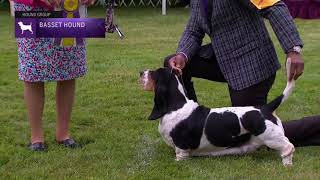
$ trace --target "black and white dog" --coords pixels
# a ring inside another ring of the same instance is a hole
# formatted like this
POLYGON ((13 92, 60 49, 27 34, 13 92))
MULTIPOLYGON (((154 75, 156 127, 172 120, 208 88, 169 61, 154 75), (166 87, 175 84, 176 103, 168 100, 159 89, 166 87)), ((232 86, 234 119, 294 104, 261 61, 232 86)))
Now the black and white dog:
MULTIPOLYGON (((216 156, 251 153, 261 146, 265 145, 272 149, 276 150, 281 154, 283 165, 292 165, 292 159, 295 148, 285 135, 281 120, 276 116, 274 112, 288 97, 291 93, 295 84, 294 80, 287 82, 287 85, 282 95, 278 97, 268 104, 260 107, 249 106, 245 107, 229 107, 209 109, 187 98, 182 85, 177 75, 167 68, 161 68, 154 71, 147 70, 140 73, 140 83, 144 90, 155 91, 154 104, 152 112, 149 117, 149 120, 155 120, 161 118, 159 126, 159 131, 167 144, 175 149, 176 159, 178 161, 186 159, 192 156, 216 156)), ((290 69, 291 60, 288 60, 287 69, 290 69)))

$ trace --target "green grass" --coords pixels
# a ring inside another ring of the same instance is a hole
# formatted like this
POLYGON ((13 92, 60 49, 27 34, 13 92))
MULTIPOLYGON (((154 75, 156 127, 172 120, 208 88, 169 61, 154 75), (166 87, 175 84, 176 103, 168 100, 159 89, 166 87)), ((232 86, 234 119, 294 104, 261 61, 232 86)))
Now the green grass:
MULTIPOLYGON (((153 104, 153 94, 141 91, 138 85, 138 71, 148 68, 156 68, 162 66, 163 57, 174 52, 188 17, 188 10, 182 9, 170 9, 167 16, 161 16, 160 9, 117 9, 119 23, 126 36, 126 40, 119 40, 115 34, 110 35, 108 39, 93 39, 88 42, 88 61, 89 71, 86 77, 77 81, 77 95, 73 113, 71 131, 74 138, 85 144, 84 148, 76 150, 67 150, 54 143, 55 121, 55 108, 54 93, 55 83, 48 83, 46 87, 46 101, 43 121, 49 150, 47 153, 32 153, 26 147, 30 134, 23 98, 23 83, 17 78, 17 50, 13 30, 13 20, 6 11, 0 10, 0 179, 39 179, 77 178, 120 179, 221 179, 320 179, 320 151, 319 147, 298 148, 294 157, 294 166, 290 168, 284 168, 276 152, 263 149, 251 155, 193 159, 182 162, 174 162, 174 151, 164 143, 157 130, 158 122, 147 120, 153 104)), ((284 120, 291 120, 310 115, 319 114, 320 104, 319 88, 320 66, 319 58, 320 40, 320 21, 311 21, 297 20, 297 25, 305 42, 304 57, 306 63, 305 74, 298 82, 296 90, 289 100, 278 111, 278 115, 284 120)), ((197 79, 195 84, 199 100, 204 105, 211 107, 229 106, 230 102, 226 85, 197 79)), ((278 74, 275 84, 270 93, 270 100, 280 94, 285 86, 285 77, 282 69, 278 74)), ((101 9, 90 9, 89 13, 91 17, 103 17, 105 12, 101 9)), ((284 64, 284 56, 278 42, 273 36, 280 59, 284 64)))

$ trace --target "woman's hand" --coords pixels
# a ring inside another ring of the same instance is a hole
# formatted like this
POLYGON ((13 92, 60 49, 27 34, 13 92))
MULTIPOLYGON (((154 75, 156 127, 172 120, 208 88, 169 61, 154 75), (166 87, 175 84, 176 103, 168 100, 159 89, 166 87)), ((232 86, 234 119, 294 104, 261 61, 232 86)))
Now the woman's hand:
POLYGON ((95 0, 80 0, 81 4, 83 4, 87 6, 90 6, 94 4, 95 2, 95 0))
POLYGON ((38 0, 41 2, 45 4, 50 7, 60 7, 61 3, 61 0, 38 0))

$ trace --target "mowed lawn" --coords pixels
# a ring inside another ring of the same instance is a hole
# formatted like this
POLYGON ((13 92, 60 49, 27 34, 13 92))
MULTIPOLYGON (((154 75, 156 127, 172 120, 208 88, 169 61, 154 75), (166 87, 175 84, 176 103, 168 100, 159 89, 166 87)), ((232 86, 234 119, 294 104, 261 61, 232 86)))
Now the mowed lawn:
MULTIPOLYGON (((13 30, 13 20, 7 11, 0 10, 0 179, 79 179, 236 179, 320 179, 320 147, 311 147, 297 148, 294 158, 294 167, 284 168, 277 153, 271 150, 263 149, 250 155, 207 158, 198 158, 180 162, 174 160, 175 155, 173 150, 166 145, 158 133, 158 121, 148 121, 147 118, 153 106, 153 93, 141 91, 138 82, 138 71, 149 68, 154 69, 162 66, 163 57, 174 52, 181 34, 187 21, 189 10, 185 9, 170 9, 167 16, 161 16, 160 9, 117 9, 118 23, 127 37, 123 40, 119 40, 115 34, 110 35, 108 39, 93 39, 88 41, 87 57, 89 70, 87 76, 77 81, 76 99, 72 119, 71 133, 74 138, 85 145, 82 149, 68 150, 56 144, 54 139, 55 125, 55 83, 48 83, 46 87, 46 100, 43 124, 49 149, 48 153, 37 153, 31 152, 26 148, 30 135, 27 117, 23 99, 23 83, 17 78, 17 50, 13 30)), ((292 96, 278 111, 278 115, 285 121, 312 115, 320 114, 320 50, 320 21, 313 21, 297 20, 297 25, 305 44, 303 53, 306 67, 303 77, 297 82, 297 86, 292 96)), ((195 79, 195 85, 200 103, 210 107, 231 106, 226 85, 195 79)), ((283 69, 278 72, 275 84, 269 95, 270 100, 280 94, 285 86, 286 81, 283 69)), ((94 17, 104 17, 104 10, 99 8, 89 9, 89 16, 94 17)), ((272 32, 273 37, 282 65, 285 57, 276 38, 272 32)))

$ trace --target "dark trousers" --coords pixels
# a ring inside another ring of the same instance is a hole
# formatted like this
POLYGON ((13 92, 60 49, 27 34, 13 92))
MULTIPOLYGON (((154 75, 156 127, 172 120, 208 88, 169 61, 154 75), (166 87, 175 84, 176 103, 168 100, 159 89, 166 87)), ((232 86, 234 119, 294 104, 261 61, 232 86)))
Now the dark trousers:
MULTIPOLYGON (((197 97, 191 80, 193 76, 194 77, 201 78, 213 81, 222 82, 227 82, 222 73, 216 60, 214 56, 210 58, 205 58, 200 55, 196 55, 191 59, 190 58, 186 66, 183 70, 183 79, 188 98, 197 101, 197 97)), ((320 145, 320 116, 315 116, 313 117, 306 117, 302 119, 293 121, 283 122, 283 126, 285 131, 285 134, 291 142, 296 146, 305 146, 320 145)), ((273 75, 264 81, 252 86, 242 90, 234 90, 229 85, 229 92, 232 104, 232 106, 248 106, 263 105, 267 103, 267 99, 268 93, 272 86, 274 82, 276 75, 273 75)), ((168 60, 175 55, 170 55, 165 59, 164 66, 168 67, 168 60)))

